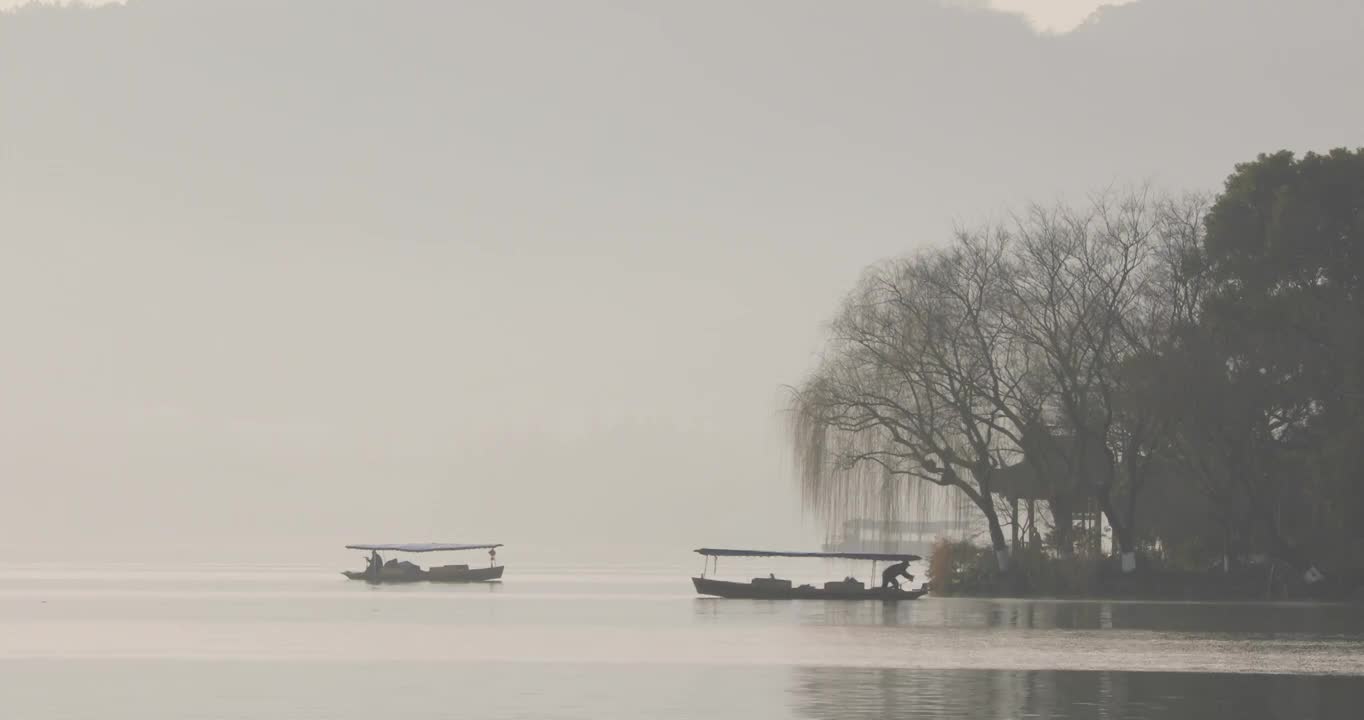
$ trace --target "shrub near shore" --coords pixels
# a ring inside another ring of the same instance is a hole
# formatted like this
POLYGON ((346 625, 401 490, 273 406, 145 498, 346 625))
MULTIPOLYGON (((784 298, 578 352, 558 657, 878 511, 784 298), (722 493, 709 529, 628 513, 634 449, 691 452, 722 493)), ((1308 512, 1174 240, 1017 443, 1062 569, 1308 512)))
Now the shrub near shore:
POLYGON ((1364 599, 1348 582, 1334 583, 1315 589, 1304 584, 1285 564, 1266 561, 1195 570, 1172 567, 1157 556, 1149 557, 1137 573, 1121 574, 1117 558, 1078 552, 1064 559, 1036 549, 1026 549, 1017 554, 1011 573, 999 573, 993 551, 970 542, 940 539, 932 546, 927 573, 932 595, 940 597, 1052 597, 1175 600, 1305 600, 1360 601, 1364 599))

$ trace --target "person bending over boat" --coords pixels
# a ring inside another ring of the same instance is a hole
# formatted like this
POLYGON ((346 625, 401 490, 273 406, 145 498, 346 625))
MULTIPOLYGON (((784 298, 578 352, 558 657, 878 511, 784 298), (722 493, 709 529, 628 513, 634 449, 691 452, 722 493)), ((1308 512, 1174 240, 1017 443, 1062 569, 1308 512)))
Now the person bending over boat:
POLYGON ((882 589, 899 589, 898 577, 903 576, 909 581, 913 581, 914 576, 908 572, 909 560, 903 560, 886 568, 882 575, 882 589))

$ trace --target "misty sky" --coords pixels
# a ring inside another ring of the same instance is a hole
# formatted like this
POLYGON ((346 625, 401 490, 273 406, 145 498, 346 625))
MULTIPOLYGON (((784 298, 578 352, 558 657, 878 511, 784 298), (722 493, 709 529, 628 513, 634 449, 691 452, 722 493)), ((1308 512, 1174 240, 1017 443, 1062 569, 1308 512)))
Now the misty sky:
MULTIPOLYGON (((650 545, 808 544, 818 529, 801 519, 783 431, 781 384, 798 382, 815 361, 823 326, 867 263, 944 240, 955 224, 996 217, 1009 208, 1127 182, 1213 190, 1237 163, 1264 151, 1360 145, 1364 100, 1353 89, 1364 60, 1360 4, 1326 0, 1142 0, 1111 9, 1068 35, 1040 36, 1019 17, 924 2, 448 3, 431 0, 135 0, 129 6, 21 12, 0 17, 0 430, 0 549, 227 545, 244 536, 304 548, 350 541, 637 542, 650 545)), ((1016 2, 1041 15, 1080 3, 1016 2)))
MULTIPOLYGON (((983 0, 988 6, 1011 12, 1023 13, 1039 28, 1060 31, 1067 30, 1079 24, 1099 6, 1107 4, 1117 5, 1127 0, 1036 0, 983 0)), ((34 0, 0 0, 0 9, 11 8, 26 4, 34 0)), ((87 5, 99 5, 122 0, 84 0, 87 5)))

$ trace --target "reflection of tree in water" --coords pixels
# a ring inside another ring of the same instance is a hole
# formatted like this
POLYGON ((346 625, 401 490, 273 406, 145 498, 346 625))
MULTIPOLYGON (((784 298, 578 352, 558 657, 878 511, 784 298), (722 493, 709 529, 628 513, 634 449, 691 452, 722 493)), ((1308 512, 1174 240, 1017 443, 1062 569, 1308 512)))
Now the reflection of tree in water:
POLYGON ((946 670, 799 667, 793 671, 791 701, 798 717, 851 719, 868 718, 1094 718, 1133 719, 1198 718, 1202 720, 1239 720, 1243 718, 1348 718, 1355 720, 1364 706, 1364 678, 1345 678, 1200 674, 1196 673, 946 670))
POLYGON ((1272 628, 1279 633, 1305 633, 1319 635, 1364 635, 1364 613, 1349 605, 1278 604, 1169 604, 1091 601, 1069 602, 990 600, 982 599, 938 604, 934 607, 908 605, 899 610, 899 618, 886 615, 883 625, 916 623, 968 628, 1051 629, 1078 630, 1148 630, 1164 632, 1221 632, 1243 634, 1249 629, 1272 628))
POLYGON ((1115 612, 1122 612, 1114 605, 1098 603, 981 601, 976 603, 960 603, 942 604, 943 624, 952 627, 970 627, 1044 629, 1097 629, 1115 627, 1115 612))

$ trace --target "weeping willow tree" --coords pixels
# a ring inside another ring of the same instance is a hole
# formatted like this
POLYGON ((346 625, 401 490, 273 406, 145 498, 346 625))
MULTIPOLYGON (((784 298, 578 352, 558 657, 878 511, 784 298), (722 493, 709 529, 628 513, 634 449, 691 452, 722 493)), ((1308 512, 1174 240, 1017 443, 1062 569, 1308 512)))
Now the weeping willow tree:
POLYGON ((1127 569, 1135 569, 1137 495, 1145 483, 1145 462, 1167 428, 1141 401, 1149 388, 1134 379, 1133 358, 1151 358, 1163 351, 1186 305, 1171 272, 1179 256, 1168 248, 1195 241, 1203 207, 1197 198, 1175 202, 1136 193, 1122 196, 1100 195, 1087 207, 1034 208, 1007 226, 959 233, 947 247, 872 267, 845 301, 831 330, 823 361, 796 393, 793 431, 799 475, 806 505, 830 522, 878 508, 899 509, 923 487, 942 488, 962 496, 984 519, 1003 570, 1008 550, 1000 520, 1003 508, 1016 506, 1018 487, 995 482, 999 470, 1026 458, 1047 497, 1059 553, 1070 549, 1071 507, 1093 500, 1108 520, 1127 569))
POLYGON ((960 234, 949 249, 872 267, 845 301, 832 327, 824 359, 794 394, 793 431, 798 471, 806 504, 829 522, 878 508, 897 508, 921 486, 944 488, 963 496, 985 521, 1001 570, 1009 568, 1009 547, 1002 528, 994 483, 995 472, 1020 454, 1021 428, 1037 414, 1038 394, 1031 377, 1028 350, 1003 329, 1010 316, 1001 305, 1009 296, 999 291, 1008 272, 1008 234, 999 232, 960 234))

